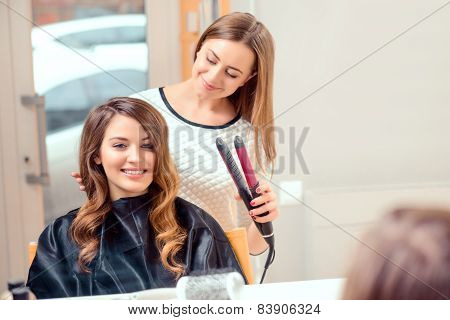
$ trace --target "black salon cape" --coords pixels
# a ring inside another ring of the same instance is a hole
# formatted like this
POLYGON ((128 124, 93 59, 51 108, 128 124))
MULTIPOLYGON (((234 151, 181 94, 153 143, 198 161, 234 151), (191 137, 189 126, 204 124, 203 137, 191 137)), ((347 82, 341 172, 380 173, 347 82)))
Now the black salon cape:
MULTIPOLYGON (((174 276, 163 267, 155 242, 154 232, 148 220, 149 194, 136 197, 122 198, 112 203, 113 208, 102 225, 100 232, 100 245, 97 255, 89 265, 91 273, 80 272, 77 262, 79 250, 68 234, 68 230, 78 210, 74 210, 57 219, 46 228, 39 238, 37 252, 29 271, 27 284, 38 299, 48 298, 99 295, 131 292, 154 288, 173 287, 177 284, 174 276)), ((204 273, 213 269, 230 268, 243 274, 233 251, 221 227, 213 218, 200 208, 180 198, 176 198, 175 203, 178 221, 187 231, 186 242, 179 256, 185 266, 187 275, 193 271, 204 273)))

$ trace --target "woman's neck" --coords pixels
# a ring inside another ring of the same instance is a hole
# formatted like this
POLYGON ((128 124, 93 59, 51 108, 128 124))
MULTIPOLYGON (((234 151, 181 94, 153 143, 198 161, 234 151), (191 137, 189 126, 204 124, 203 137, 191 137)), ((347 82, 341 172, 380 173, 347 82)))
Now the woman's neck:
POLYGON ((222 124, 232 120, 237 115, 234 107, 227 98, 213 99, 202 99, 196 92, 192 78, 183 82, 173 85, 165 87, 164 90, 165 94, 171 105, 179 114, 195 122, 203 123, 205 121, 210 122, 205 124, 222 124))
POLYGON ((228 98, 211 99, 203 98, 199 96, 196 92, 193 79, 189 79, 185 81, 168 88, 173 88, 174 98, 175 100, 179 100, 179 98, 189 103, 189 105, 196 109, 204 111, 219 112, 228 102, 228 98))

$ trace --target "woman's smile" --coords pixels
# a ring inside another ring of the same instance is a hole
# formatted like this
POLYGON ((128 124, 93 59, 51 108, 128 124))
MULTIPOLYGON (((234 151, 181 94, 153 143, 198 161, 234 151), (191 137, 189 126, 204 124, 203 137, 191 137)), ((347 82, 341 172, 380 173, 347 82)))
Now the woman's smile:
POLYGON ((143 178, 147 171, 146 169, 139 169, 131 168, 129 169, 121 169, 120 171, 122 172, 128 177, 132 179, 138 179, 143 178))

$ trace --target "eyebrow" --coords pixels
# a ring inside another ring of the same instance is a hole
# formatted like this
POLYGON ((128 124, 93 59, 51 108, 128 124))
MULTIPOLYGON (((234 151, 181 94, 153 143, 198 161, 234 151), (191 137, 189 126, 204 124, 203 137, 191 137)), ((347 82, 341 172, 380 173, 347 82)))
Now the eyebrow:
MULTIPOLYGON (((217 55, 212 49, 208 49, 215 57, 216 59, 220 61, 220 59, 217 55)), ((230 66, 226 66, 229 68, 237 71, 241 73, 242 75, 243 73, 243 72, 237 68, 230 66)))
MULTIPOLYGON (((123 137, 113 137, 108 140, 117 140, 124 141, 128 141, 128 139, 123 137)), ((146 137, 141 140, 150 140, 150 138, 148 137, 146 137)))

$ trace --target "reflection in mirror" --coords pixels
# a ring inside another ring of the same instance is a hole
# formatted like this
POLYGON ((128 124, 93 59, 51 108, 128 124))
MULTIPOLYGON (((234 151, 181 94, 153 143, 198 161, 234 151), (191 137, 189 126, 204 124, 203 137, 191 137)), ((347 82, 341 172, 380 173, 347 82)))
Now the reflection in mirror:
MULTIPOLYGON (((266 282, 331 281, 327 290, 336 298, 347 273, 353 252, 358 248, 363 235, 383 214, 398 206, 450 206, 450 177, 447 170, 450 154, 446 137, 450 135, 447 123, 450 109, 444 107, 450 96, 443 83, 450 83, 449 75, 438 70, 448 70, 448 44, 442 41, 449 23, 433 14, 413 28, 407 29, 435 9, 432 4, 408 3, 409 12, 404 11, 405 3, 379 3, 370 9, 354 4, 343 10, 337 4, 288 2, 281 7, 277 2, 229 2, 229 11, 251 12, 268 28, 276 46, 274 70, 273 110, 265 109, 260 119, 239 104, 238 95, 221 95, 227 90, 242 93, 247 86, 260 82, 261 70, 246 69, 253 56, 244 50, 221 51, 214 39, 207 39, 200 48, 213 50, 197 50, 197 41, 208 24, 203 24, 216 13, 201 18, 201 9, 215 8, 223 2, 204 1, 201 7, 187 7, 188 1, 173 1, 170 14, 163 12, 167 20, 180 22, 171 26, 150 24, 149 31, 158 30, 154 48, 171 48, 167 55, 178 75, 149 89, 144 7, 143 1, 130 1, 128 7, 98 7, 89 14, 89 6, 68 9, 72 18, 79 18, 97 30, 91 34, 83 26, 74 31, 61 32, 60 39, 72 48, 61 62, 57 59, 65 49, 61 43, 34 37, 33 54, 37 91, 47 97, 47 144, 52 183, 45 191, 46 223, 83 204, 87 196, 69 174, 79 170, 77 161, 82 122, 91 108, 113 96, 128 96, 140 91, 142 100, 150 101, 161 113, 169 127, 169 148, 181 177, 180 196, 205 210, 227 231, 236 226, 251 226, 252 222, 239 200, 228 201, 237 192, 225 169, 211 157, 216 134, 235 128, 269 127, 254 143, 255 133, 250 130, 247 142, 254 151, 254 166, 258 163, 256 153, 258 149, 263 164, 275 160, 274 176, 262 174, 260 180, 268 185, 277 205, 272 214, 276 236, 276 258, 267 275, 266 282), (100 32, 94 25, 103 15, 113 17, 133 16, 132 22, 116 21, 118 25, 108 25, 105 19, 100 32), (76 52, 82 53, 102 69, 84 63, 76 52), (200 165, 221 176, 215 180, 199 169, 200 165), (213 192, 203 186, 221 184, 221 191, 213 192), (232 71, 237 68, 249 77, 243 79, 232 71), (385 16, 382 28, 375 16, 385 16), (212 104, 201 105, 199 96, 212 104)), ((265 249, 250 227, 248 231, 250 253, 259 253, 265 249)), ((251 259, 256 279, 260 277, 265 258, 264 254, 251 259)), ((150 67, 160 67, 161 56, 155 54, 150 67)), ((47 20, 49 24, 64 26, 63 18, 47 20)), ((161 68, 151 77, 174 72, 161 68)), ((315 282, 311 287, 319 288, 323 283, 315 282)))

